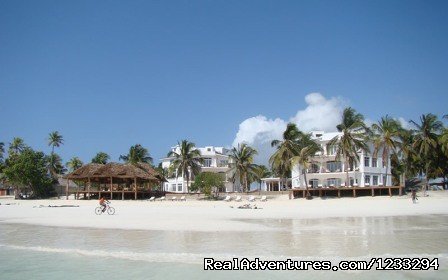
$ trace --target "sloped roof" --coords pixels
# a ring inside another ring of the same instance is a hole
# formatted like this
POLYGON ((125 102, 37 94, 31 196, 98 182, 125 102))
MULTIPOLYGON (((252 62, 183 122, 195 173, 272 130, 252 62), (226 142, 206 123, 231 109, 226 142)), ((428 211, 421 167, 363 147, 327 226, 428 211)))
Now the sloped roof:
POLYGON ((111 177, 116 178, 134 178, 151 181, 162 181, 163 179, 150 165, 145 163, 129 164, 114 163, 100 164, 91 163, 83 166, 64 177, 71 180, 84 180, 90 178, 107 178, 111 177))

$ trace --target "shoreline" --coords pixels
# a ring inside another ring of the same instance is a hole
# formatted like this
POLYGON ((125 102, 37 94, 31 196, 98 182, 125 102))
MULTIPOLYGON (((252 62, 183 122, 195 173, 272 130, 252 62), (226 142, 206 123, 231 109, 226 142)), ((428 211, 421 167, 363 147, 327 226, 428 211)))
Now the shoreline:
POLYGON ((272 220, 294 220, 337 218, 377 217, 435 215, 448 215, 448 192, 442 191, 430 191, 428 197, 419 197, 418 204, 413 204, 409 196, 393 197, 326 198, 328 199, 315 198, 313 200, 297 199, 291 200, 285 195, 263 202, 257 201, 251 205, 256 204, 260 209, 236 209, 239 206, 250 202, 199 201, 191 200, 184 202, 177 201, 151 202, 143 200, 139 201, 124 201, 112 200, 111 206, 116 207, 116 214, 111 216, 107 215, 95 215, 94 209, 99 203, 95 200, 20 200, 0 199, 0 223, 15 224, 25 224, 60 227, 142 230, 183 231, 199 231, 203 232, 226 231, 248 232, 253 231, 281 231, 283 228, 265 224, 272 220), (58 206, 65 205, 77 205, 80 207, 47 207, 50 205, 58 206), (264 220, 264 223, 253 223, 257 220, 264 220), (4 205, 8 203, 13 205, 4 205))

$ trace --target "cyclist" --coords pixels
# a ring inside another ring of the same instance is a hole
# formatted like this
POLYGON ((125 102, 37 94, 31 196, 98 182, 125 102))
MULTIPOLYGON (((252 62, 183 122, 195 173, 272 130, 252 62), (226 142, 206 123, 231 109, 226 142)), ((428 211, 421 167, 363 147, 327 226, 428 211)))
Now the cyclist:
POLYGON ((103 197, 102 196, 99 200, 99 204, 103 207, 102 212, 105 212, 107 204, 108 203, 110 202, 103 197))

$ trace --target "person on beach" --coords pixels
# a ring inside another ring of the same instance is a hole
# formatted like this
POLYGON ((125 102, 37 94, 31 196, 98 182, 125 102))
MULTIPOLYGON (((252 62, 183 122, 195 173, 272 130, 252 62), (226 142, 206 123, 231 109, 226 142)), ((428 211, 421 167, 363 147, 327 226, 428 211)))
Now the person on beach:
POLYGON ((103 197, 102 196, 99 200, 99 204, 103 207, 102 212, 104 212, 106 208, 107 203, 106 205, 106 203, 110 201, 107 200, 103 197))
POLYGON ((415 205, 417 198, 416 191, 414 188, 411 192, 412 201, 415 205))

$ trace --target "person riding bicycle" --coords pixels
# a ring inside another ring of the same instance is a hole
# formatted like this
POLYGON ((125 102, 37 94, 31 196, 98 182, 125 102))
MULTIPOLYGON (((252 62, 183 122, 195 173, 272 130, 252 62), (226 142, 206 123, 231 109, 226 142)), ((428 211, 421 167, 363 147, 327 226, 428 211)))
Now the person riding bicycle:
POLYGON ((102 212, 105 212, 107 206, 107 202, 108 203, 110 202, 103 197, 102 196, 99 200, 99 204, 103 207, 102 210, 102 212))

